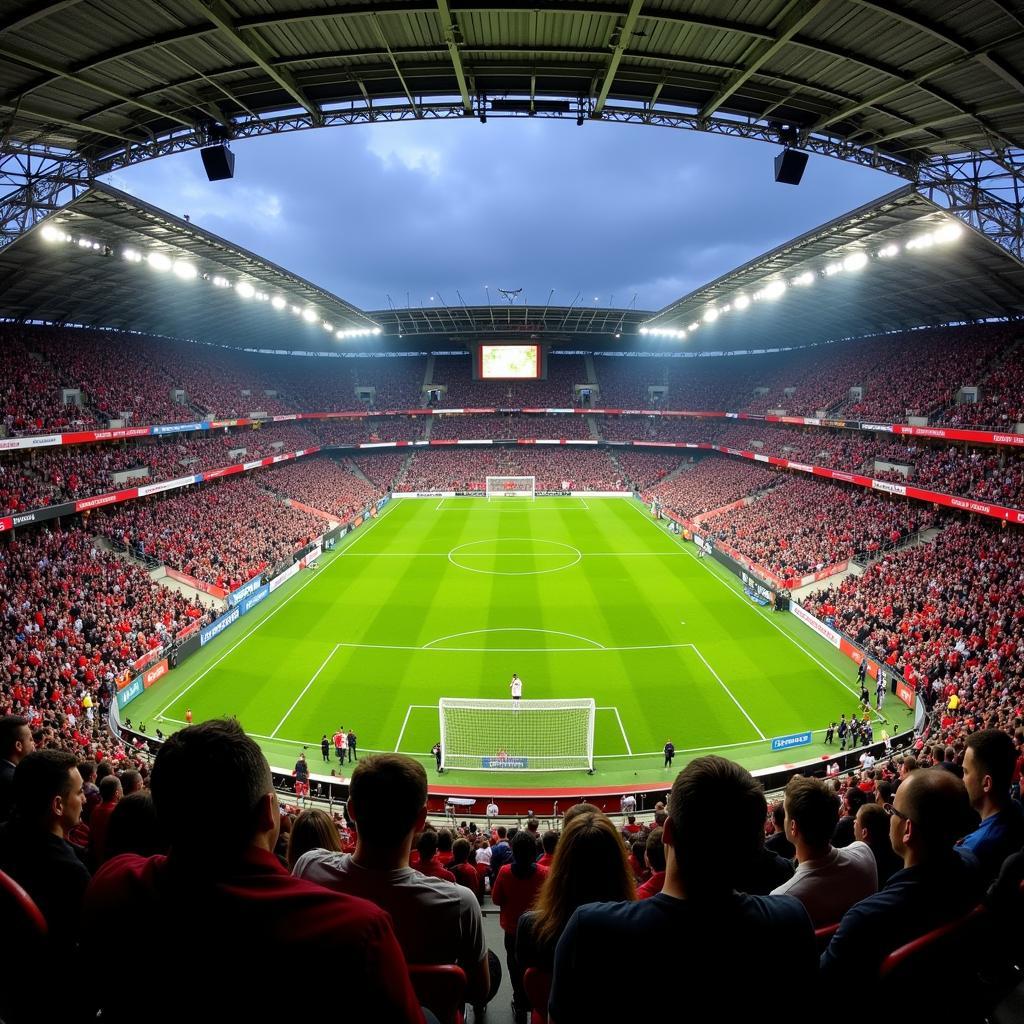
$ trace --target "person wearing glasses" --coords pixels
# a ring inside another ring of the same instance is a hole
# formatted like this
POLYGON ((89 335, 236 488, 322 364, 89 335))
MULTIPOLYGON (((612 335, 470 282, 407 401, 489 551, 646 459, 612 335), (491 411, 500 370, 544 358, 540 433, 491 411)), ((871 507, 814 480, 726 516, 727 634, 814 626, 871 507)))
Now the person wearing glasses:
POLYGON ((893 802, 883 806, 890 819, 890 842, 895 853, 902 858, 903 868, 892 875, 883 889, 856 904, 843 916, 839 928, 820 958, 820 978, 824 986, 847 984, 850 977, 871 978, 886 955, 910 941, 964 915, 980 901, 984 883, 975 857, 969 852, 953 848, 972 812, 964 783, 941 767, 915 770, 898 788, 893 802))

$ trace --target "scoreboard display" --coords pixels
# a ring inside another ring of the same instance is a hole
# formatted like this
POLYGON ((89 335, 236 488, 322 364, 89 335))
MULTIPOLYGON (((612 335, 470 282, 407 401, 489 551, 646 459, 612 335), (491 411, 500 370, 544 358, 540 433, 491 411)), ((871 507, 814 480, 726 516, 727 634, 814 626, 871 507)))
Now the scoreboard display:
POLYGON ((538 379, 542 377, 541 346, 535 344, 525 345, 495 344, 483 343, 478 346, 477 355, 477 378, 487 380, 517 380, 538 379))

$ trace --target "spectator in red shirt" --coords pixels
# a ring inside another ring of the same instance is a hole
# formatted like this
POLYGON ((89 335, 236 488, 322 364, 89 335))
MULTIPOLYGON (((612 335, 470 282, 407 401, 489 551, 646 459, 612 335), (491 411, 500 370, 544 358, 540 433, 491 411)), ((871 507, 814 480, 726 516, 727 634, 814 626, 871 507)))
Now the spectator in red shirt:
POLYGON ((554 854, 559 840, 559 833, 553 830, 547 830, 542 836, 541 841, 543 852, 537 863, 542 866, 546 867, 550 867, 553 861, 554 854))
MULTIPOLYGON (((283 1019, 294 1011, 294 992, 286 985, 256 983, 256 972, 270 972, 279 960, 300 965, 322 956, 329 960, 345 992, 347 1011, 360 1018, 421 1024, 423 1017, 388 915, 365 900, 334 892, 288 874, 273 854, 280 830, 280 814, 269 766, 263 753, 234 720, 213 720, 179 731, 165 741, 152 769, 151 790, 158 817, 170 840, 170 855, 145 858, 131 853, 114 857, 99 870, 86 895, 82 935, 112 934, 126 920, 138 915, 161 922, 148 939, 150 953, 161 963, 177 963, 192 992, 190 1015, 198 1020, 241 1019, 283 1019), (217 782, 218 800, 202 801, 212 778, 217 782)), ((149 1021, 179 1022, 182 1008, 176 1000, 152 1001, 146 972, 127 972, 118 984, 97 989, 103 1010, 113 1019, 133 1019, 144 1004, 149 1021)))
POLYGON ((91 860, 94 868, 98 868, 106 859, 106 841, 110 817, 123 795, 122 783, 116 775, 107 775, 99 784, 101 803, 93 810, 90 822, 89 848, 91 860))
POLYGON ((442 866, 436 855, 438 846, 438 833, 430 829, 421 833, 417 841, 418 861, 411 865, 424 875, 455 883, 456 879, 453 874, 442 866))
POLYGON ((645 861, 650 873, 649 879, 637 888, 637 899, 647 899, 661 892, 664 884, 666 865, 666 861, 663 842, 663 828, 654 828, 648 836, 645 848, 645 861))
POLYGON ((452 858, 448 865, 448 869, 458 884, 470 889, 481 903, 483 899, 483 879, 481 873, 477 871, 475 865, 469 862, 470 853, 472 849, 468 840, 460 837, 454 841, 452 848, 452 858))
POLYGON ((500 924, 503 931, 509 975, 513 990, 513 1012, 518 1021, 524 1021, 528 1004, 522 985, 522 972, 517 962, 515 950, 516 932, 520 916, 533 907, 548 869, 536 863, 537 849, 533 834, 519 830, 512 839, 512 862, 503 866, 498 873, 491 893, 493 902, 500 907, 500 924))

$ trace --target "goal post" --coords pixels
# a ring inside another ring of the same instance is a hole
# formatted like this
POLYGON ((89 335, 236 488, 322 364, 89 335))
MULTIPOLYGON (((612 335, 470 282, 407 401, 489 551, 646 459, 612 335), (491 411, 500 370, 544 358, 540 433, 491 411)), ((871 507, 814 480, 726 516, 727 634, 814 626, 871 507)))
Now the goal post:
POLYGON ((512 700, 441 698, 439 703, 441 767, 454 769, 535 771, 592 770, 595 711, 595 701, 591 699, 541 700, 512 700))
POLYGON ((487 499, 507 497, 534 499, 536 495, 535 476, 486 476, 486 495, 487 499))

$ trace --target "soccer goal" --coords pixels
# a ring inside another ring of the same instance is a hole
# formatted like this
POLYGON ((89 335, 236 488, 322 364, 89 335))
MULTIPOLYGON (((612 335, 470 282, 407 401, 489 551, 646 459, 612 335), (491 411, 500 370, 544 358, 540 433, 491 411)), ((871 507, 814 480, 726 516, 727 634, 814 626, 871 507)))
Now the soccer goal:
POLYGON ((595 711, 595 701, 591 699, 541 700, 504 700, 441 698, 439 704, 442 768, 486 770, 545 771, 570 770, 592 770, 595 711))
POLYGON ((487 499, 507 497, 535 499, 536 493, 534 476, 486 476, 486 495, 487 499))

